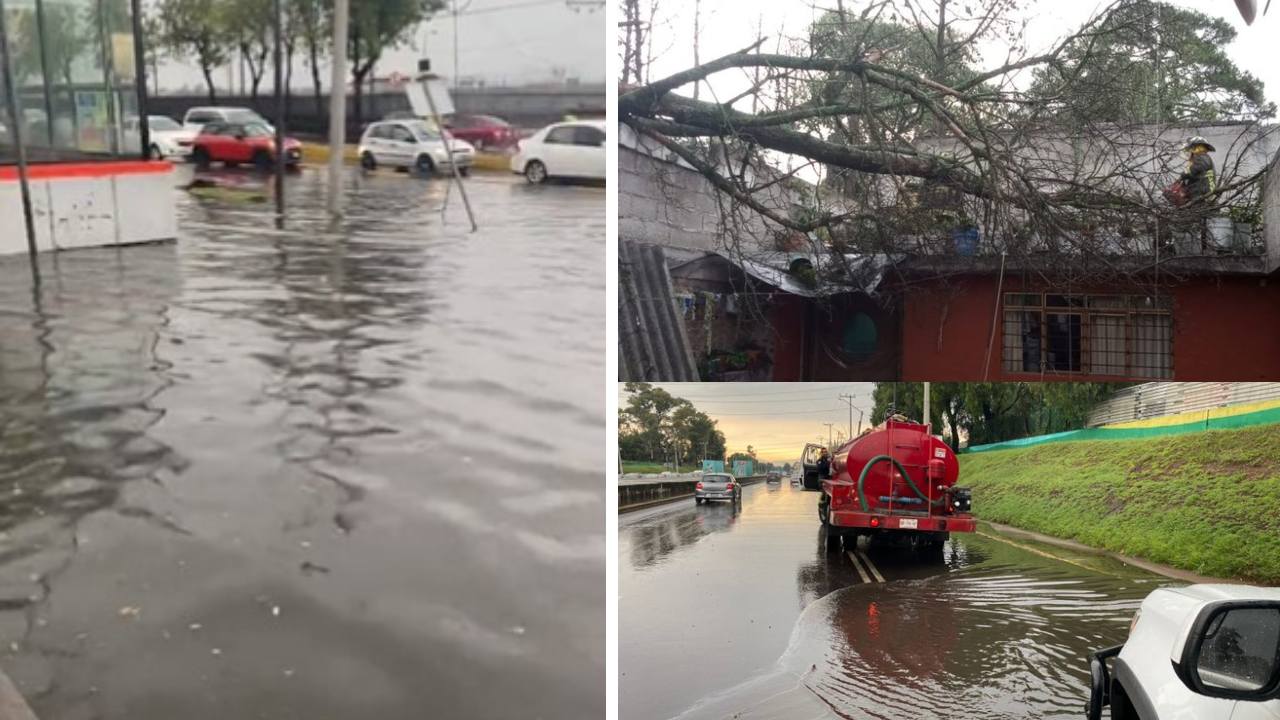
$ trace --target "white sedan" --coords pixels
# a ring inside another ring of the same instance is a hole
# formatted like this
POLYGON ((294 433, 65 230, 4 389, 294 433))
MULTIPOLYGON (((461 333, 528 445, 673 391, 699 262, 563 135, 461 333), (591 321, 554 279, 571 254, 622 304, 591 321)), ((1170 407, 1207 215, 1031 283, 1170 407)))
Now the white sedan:
POLYGON ((1125 644, 1095 652, 1091 661, 1091 695, 1086 710, 1087 720, 1099 720, 1104 706, 1110 706, 1112 720, 1225 720, 1273 720, 1280 716, 1280 589, 1234 585, 1201 584, 1178 588, 1159 588, 1148 595, 1134 618, 1125 644), (1106 661, 1113 658, 1114 668, 1109 671, 1106 661))
MULTIPOLYGON (((197 133, 193 130, 185 128, 171 118, 161 115, 148 115, 149 146, 148 157, 155 159, 173 159, 184 160, 190 155, 193 141, 197 133)), ((129 117, 124 120, 124 144, 127 149, 134 151, 140 151, 140 133, 138 117, 129 117)))
POLYGON ((604 121, 568 121, 554 124, 542 129, 529 138, 520 142, 511 161, 511 172, 523 175, 530 183, 539 184, 553 178, 565 178, 604 179, 606 174, 605 146, 606 136, 604 121))
POLYGON ((475 151, 473 146, 462 140, 450 136, 449 141, 452 154, 446 149, 444 140, 437 129, 421 120, 378 121, 368 126, 361 138, 358 153, 362 167, 369 171, 384 166, 411 168, 424 175, 430 175, 436 172, 451 172, 450 165, 456 165, 460 175, 467 175, 474 161, 475 151))

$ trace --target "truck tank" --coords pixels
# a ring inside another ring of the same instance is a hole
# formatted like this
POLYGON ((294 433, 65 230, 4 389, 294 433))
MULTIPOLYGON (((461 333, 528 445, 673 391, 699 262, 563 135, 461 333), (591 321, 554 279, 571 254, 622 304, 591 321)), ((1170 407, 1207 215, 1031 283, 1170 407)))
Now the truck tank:
POLYGON ((927 425, 891 418, 884 426, 845 443, 832 454, 831 478, 823 480, 819 511, 820 520, 838 535, 862 535, 897 534, 912 541, 940 545, 950 532, 972 532, 976 526, 970 513, 971 498, 968 489, 956 487, 959 476, 959 463, 948 445, 930 433, 927 425))

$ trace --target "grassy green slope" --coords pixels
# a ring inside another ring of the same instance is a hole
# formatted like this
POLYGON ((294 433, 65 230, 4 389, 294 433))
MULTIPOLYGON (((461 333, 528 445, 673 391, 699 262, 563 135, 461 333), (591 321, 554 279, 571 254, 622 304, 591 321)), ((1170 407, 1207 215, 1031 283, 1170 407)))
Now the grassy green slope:
POLYGON ((975 513, 981 518, 1080 542, 1205 574, 1272 583, 1280 582, 1280 423, 1241 430, 1215 431, 1144 440, 1051 443, 1031 448, 961 455, 961 485, 973 487, 975 513))

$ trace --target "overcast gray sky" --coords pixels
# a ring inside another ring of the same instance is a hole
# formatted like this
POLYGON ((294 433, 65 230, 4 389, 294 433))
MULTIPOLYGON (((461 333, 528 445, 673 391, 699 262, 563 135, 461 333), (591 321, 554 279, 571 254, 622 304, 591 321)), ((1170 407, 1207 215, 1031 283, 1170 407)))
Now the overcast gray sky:
MULTIPOLYGON (((701 0, 700 60, 706 61, 742 48, 756 38, 758 26, 769 39, 764 48, 774 50, 777 40, 803 36, 811 22, 827 8, 836 7, 832 0, 823 0, 815 4, 809 0, 701 0)), ((1268 99, 1280 103, 1280 55, 1276 48, 1280 41, 1280 2, 1251 26, 1245 26, 1232 0, 1173 0, 1174 5, 1198 10, 1208 15, 1225 18, 1238 32, 1237 39, 1226 52, 1238 66, 1263 80, 1268 99)), ((663 2, 654 30, 655 61, 650 69, 653 80, 693 65, 694 7, 692 0, 674 1, 663 2)), ((1040 0, 1029 3, 1017 19, 1027 19, 1026 45, 1031 54, 1045 50, 1108 4, 1097 0, 1040 0)), ((743 77, 719 73, 715 91, 718 96, 729 97, 748 86, 743 77)), ((865 0, 846 0, 846 10, 859 11, 866 5, 865 0)), ((1001 62, 992 61, 987 66, 996 68, 1001 62)))
MULTIPOLYGON (((462 76, 477 76, 489 83, 519 84, 551 80, 558 74, 588 82, 602 82, 605 76, 605 4, 608 0, 460 0, 457 22, 458 62, 462 76)), ((386 54, 376 71, 381 77, 391 72, 414 73, 419 57, 430 56, 435 71, 450 77, 456 75, 453 60, 454 20, 447 11, 415 30, 409 43, 386 54)), ((159 73, 162 90, 185 86, 203 88, 203 79, 196 68, 185 63, 162 63, 159 73)), ((304 92, 310 89, 310 71, 300 60, 295 64, 293 87, 304 92)), ((215 81, 224 91, 231 75, 226 68, 215 75, 215 81)), ((271 85, 270 71, 261 86, 269 93, 271 85)), ((322 74, 326 88, 329 70, 325 67, 322 74)), ((454 0, 448 0, 447 7, 452 9, 454 0)), ((611 47, 612 33, 607 35, 611 47)))
MULTIPOLYGON (((717 427, 725 433, 727 454, 746 450, 748 444, 755 449, 759 460, 780 463, 797 461, 805 443, 820 439, 826 444, 828 436, 827 423, 832 423, 831 438, 849 431, 850 406, 838 397, 843 394, 854 396, 852 418, 853 432, 858 433, 859 409, 866 415, 864 423, 869 425, 874 383, 652 383, 675 396, 688 400, 698 409, 717 421, 717 427)), ((625 408, 628 397, 621 382, 618 386, 619 408, 625 408)))

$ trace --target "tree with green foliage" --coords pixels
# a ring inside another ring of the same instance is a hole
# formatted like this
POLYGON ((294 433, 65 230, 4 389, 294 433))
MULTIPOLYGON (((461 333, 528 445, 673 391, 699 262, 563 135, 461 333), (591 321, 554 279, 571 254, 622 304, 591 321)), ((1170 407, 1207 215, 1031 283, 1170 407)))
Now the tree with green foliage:
POLYGON ((219 18, 224 34, 243 59, 249 73, 251 98, 257 99, 261 82, 266 73, 268 60, 274 48, 274 33, 273 0, 220 0, 218 7, 219 18))
POLYGON ((351 5, 351 13, 348 37, 354 104, 354 122, 358 125, 363 125, 362 90, 363 82, 386 50, 395 48, 410 38, 418 25, 430 19, 433 14, 444 7, 444 0, 355 0, 351 5))
POLYGON ((322 96, 320 61, 327 54, 331 44, 331 4, 320 0, 287 0, 286 11, 288 34, 287 53, 291 60, 297 43, 301 42, 305 49, 313 87, 313 95, 316 115, 324 115, 325 111, 322 96))
POLYGON ((193 59, 200 69, 206 84, 210 103, 217 103, 217 94, 213 76, 214 70, 228 62, 230 52, 234 46, 224 27, 219 0, 160 0, 157 18, 161 32, 158 38, 160 44, 174 56, 193 59))
POLYGON ((1237 33, 1227 20, 1169 3, 1150 0, 1125 0, 1107 14, 1097 33, 1071 43, 1057 63, 1036 69, 1032 93, 1059 121, 1123 123, 1246 121, 1275 117, 1276 106, 1266 100, 1262 81, 1239 68, 1225 53, 1237 33))
MULTIPOLYGON (((1117 390, 1127 386, 1123 383, 1007 383, 931 383, 931 426, 936 431, 946 428, 946 437, 953 449, 958 449, 962 435, 973 446, 1023 437, 1064 431, 1083 427, 1092 408, 1117 390)), ((912 420, 919 421, 923 408, 923 383, 877 383, 873 395, 872 423, 879 424, 895 410, 912 420)))
POLYGON ((667 462, 674 459, 680 464, 696 464, 703 459, 719 459, 724 457, 725 439, 723 432, 716 428, 716 421, 695 408, 689 401, 673 396, 665 390, 643 382, 630 382, 623 387, 628 395, 626 405, 620 410, 619 427, 619 451, 624 460, 646 460, 654 462, 667 462))

